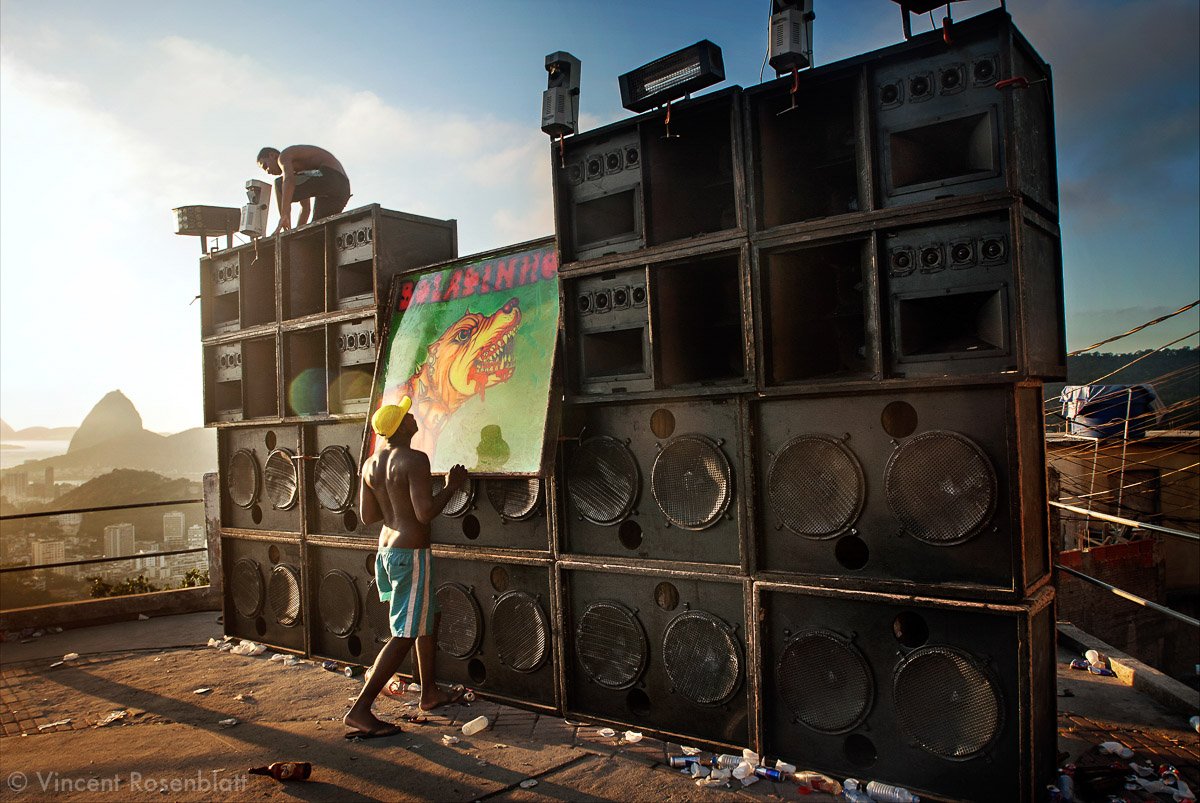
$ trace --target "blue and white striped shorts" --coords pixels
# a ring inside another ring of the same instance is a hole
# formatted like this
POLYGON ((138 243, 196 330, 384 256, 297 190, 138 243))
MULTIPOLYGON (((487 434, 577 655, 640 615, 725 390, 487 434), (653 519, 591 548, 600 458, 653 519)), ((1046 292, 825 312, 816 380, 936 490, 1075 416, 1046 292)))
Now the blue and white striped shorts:
POLYGON ((378 551, 376 562, 376 578, 380 599, 386 602, 390 601, 389 616, 391 631, 394 636, 409 638, 433 633, 435 616, 439 611, 432 575, 431 549, 417 549, 381 547, 378 551))

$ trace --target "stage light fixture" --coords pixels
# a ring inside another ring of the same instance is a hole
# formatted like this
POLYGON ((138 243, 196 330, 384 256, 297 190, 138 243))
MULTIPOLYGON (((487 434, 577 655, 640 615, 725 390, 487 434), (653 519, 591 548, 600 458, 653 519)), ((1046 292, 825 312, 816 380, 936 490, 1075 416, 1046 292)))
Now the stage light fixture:
POLYGON ((769 63, 778 75, 812 66, 812 27, 815 16, 812 9, 813 0, 773 0, 773 12, 770 22, 770 40, 769 63))
POLYGON ((565 51, 557 51, 546 56, 545 67, 548 73, 548 86, 543 94, 541 130, 550 136, 557 138, 578 132, 580 77, 581 61, 565 51))
POLYGON ((623 107, 634 112, 643 112, 677 99, 724 80, 725 76, 721 49, 706 39, 695 44, 658 59, 620 76, 619 81, 623 107))
POLYGON ((239 229, 240 233, 253 237, 261 237, 265 235, 266 224, 272 189, 271 185, 266 182, 251 179, 247 181, 245 186, 248 202, 241 210, 239 229))

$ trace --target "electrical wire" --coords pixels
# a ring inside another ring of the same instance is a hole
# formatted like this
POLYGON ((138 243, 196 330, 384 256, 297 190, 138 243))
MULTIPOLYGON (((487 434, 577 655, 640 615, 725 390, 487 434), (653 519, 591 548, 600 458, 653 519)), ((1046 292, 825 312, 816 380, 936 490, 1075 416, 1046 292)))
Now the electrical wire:
POLYGON ((1140 325, 1122 334, 1111 337, 1093 344, 1087 347, 1068 353, 1068 357, 1075 356, 1092 350, 1102 345, 1119 340, 1142 330, 1148 327, 1167 320, 1187 311, 1200 304, 1200 300, 1197 300, 1174 312, 1158 318, 1140 325))

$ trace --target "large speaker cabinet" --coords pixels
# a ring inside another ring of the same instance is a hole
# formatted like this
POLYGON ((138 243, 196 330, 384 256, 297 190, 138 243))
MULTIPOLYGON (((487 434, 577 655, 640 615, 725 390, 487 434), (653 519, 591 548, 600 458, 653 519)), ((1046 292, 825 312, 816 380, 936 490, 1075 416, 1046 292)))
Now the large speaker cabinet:
POLYGON ((305 652, 305 627, 301 545, 298 537, 279 533, 264 533, 260 536, 222 536, 222 569, 224 580, 223 619, 226 634, 297 652, 305 652))
POLYGON ((307 618, 309 625, 309 649, 314 656, 355 664, 371 665, 379 650, 391 635, 388 614, 388 605, 380 600, 375 577, 376 548, 373 543, 366 547, 346 540, 318 538, 307 540, 304 547, 305 563, 308 575, 307 618))
POLYGON ((550 561, 481 554, 465 557, 434 547, 434 574, 437 600, 441 610, 435 673, 439 681, 463 684, 492 699, 542 710, 560 710, 556 690, 558 640, 553 631, 554 604, 552 589, 552 565, 550 561))
POLYGON ((672 105, 669 130, 661 110, 565 139, 561 156, 556 142, 553 153, 556 227, 563 265, 709 235, 732 234, 745 228, 742 209, 740 126, 740 90, 736 87, 672 105))
POLYGON ((273 240, 259 239, 251 243, 200 258, 202 337, 209 337, 275 323, 277 319, 276 304, 275 245, 273 240))
POLYGON ((279 238, 279 251, 282 315, 284 321, 342 310, 378 307, 385 297, 393 276, 405 270, 454 258, 457 254, 457 229, 455 220, 441 220, 383 209, 376 204, 352 210, 295 229, 279 238))
POLYGON ((894 386, 848 394, 765 400, 754 405, 759 570, 775 574, 805 575, 822 584, 970 598, 1020 598, 1048 580, 1050 568, 1043 445, 1041 383, 999 384, 988 386, 904 388, 894 386))
POLYGON ((1000 606, 925 598, 755 583, 756 620, 760 621, 763 751, 800 766, 840 776, 869 777, 941 799, 1013 801, 1041 800, 1054 769, 1056 754, 1055 630, 1053 592, 1049 587, 1021 603, 1000 606))
POLYGON ((751 584, 742 578, 719 578, 679 572, 600 569, 560 561, 559 566, 567 714, 655 732, 666 738, 741 748, 755 743, 755 731, 749 719, 751 694, 746 615, 751 584))
POLYGON ((580 404, 565 410, 562 429, 564 438, 559 463, 563 515, 559 521, 559 553, 624 558, 634 561, 664 561, 744 567, 742 524, 745 513, 743 486, 745 408, 739 397, 660 401, 636 404, 580 404))
POLYGON ((240 339, 226 338, 203 346, 204 419, 206 424, 239 422, 243 420, 279 417, 278 365, 277 338, 273 329, 268 333, 240 339))
POLYGON ((220 428, 218 432, 218 442, 221 524, 224 529, 283 531, 297 534, 301 532, 299 463, 301 456, 298 428, 293 425, 220 428))
MULTIPOLYGON (((548 521, 548 492, 545 480, 539 477, 520 477, 470 478, 467 487, 454 493, 443 512, 431 524, 432 543, 470 550, 522 550, 548 553, 550 549, 550 529, 548 521)), ((434 477, 434 492, 444 487, 444 477, 434 477)))
POLYGON ((303 426, 304 484, 307 525, 306 533, 310 535, 355 536, 368 539, 373 547, 381 528, 381 523, 365 525, 359 520, 358 501, 360 470, 363 461, 362 452, 366 422, 364 418, 333 423, 312 423, 303 426))

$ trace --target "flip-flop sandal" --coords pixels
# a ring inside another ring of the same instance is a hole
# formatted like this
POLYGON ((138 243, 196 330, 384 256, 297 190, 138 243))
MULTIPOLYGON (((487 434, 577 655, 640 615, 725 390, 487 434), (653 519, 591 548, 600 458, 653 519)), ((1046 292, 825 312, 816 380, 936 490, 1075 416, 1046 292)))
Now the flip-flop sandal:
POLYGON ((348 740, 359 739, 368 739, 385 738, 399 734, 403 731, 399 725, 391 725, 374 731, 350 730, 344 734, 344 738, 348 740))
POLYGON ((382 692, 385 696, 392 697, 405 697, 406 684, 403 680, 393 679, 386 684, 382 692))
POLYGON ((437 705, 430 709, 420 708, 421 712, 433 711, 444 707, 461 703, 464 699, 470 690, 461 684, 454 684, 445 690, 449 696, 446 701, 437 705))

